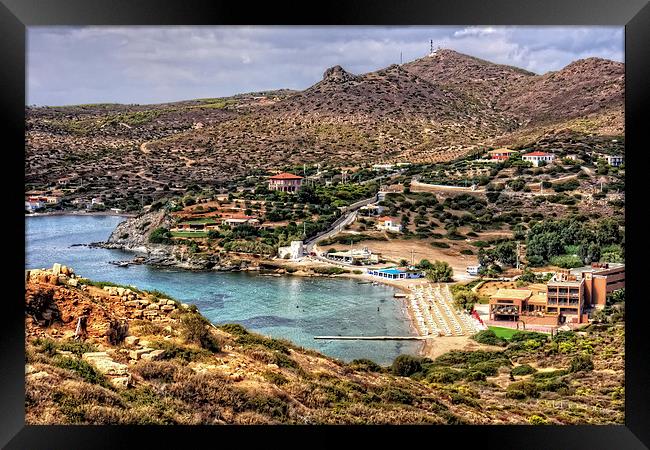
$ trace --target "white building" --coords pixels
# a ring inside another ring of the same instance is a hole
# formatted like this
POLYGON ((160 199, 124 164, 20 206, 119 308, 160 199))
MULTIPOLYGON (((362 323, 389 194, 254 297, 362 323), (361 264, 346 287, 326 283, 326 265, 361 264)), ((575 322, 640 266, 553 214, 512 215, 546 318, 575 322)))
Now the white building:
POLYGON ((616 155, 614 156, 607 156, 606 158, 609 165, 614 167, 618 167, 624 163, 624 157, 620 155, 616 155))
POLYGON ((534 152, 528 153, 522 156, 522 160, 531 162, 535 167, 538 167, 540 162, 550 163, 555 159, 555 155, 551 153, 539 152, 534 152))
POLYGON ((279 258, 286 259, 292 259, 294 260, 299 259, 303 256, 304 250, 303 241, 291 241, 290 246, 280 247, 278 249, 278 254, 279 258))
POLYGON ((383 170, 391 170, 395 167, 394 166, 393 164, 375 164, 371 167, 376 171, 383 170))
POLYGON ((391 217, 386 216, 380 217, 377 221, 377 229, 385 231, 398 232, 402 232, 402 225, 398 219, 391 217))
POLYGON ((384 210, 384 207, 376 204, 369 204, 371 205, 366 205, 361 207, 360 210, 360 214, 363 216, 376 216, 382 214, 384 210))
POLYGON ((25 209, 30 212, 34 212, 35 211, 41 209, 45 206, 45 203, 41 201, 36 201, 28 200, 30 201, 25 201, 25 209))
POLYGON ((466 268, 468 274, 473 276, 477 276, 481 267, 480 265, 476 265, 474 266, 467 266, 467 270, 466 268))

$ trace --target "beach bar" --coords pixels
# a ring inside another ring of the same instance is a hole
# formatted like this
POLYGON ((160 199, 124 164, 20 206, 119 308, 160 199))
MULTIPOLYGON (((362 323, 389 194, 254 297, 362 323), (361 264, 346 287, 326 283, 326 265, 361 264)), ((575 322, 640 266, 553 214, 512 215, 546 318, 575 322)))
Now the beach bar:
POLYGON ((397 268, 393 267, 394 268, 373 269, 369 269, 367 273, 370 275, 392 280, 399 279, 411 279, 424 277, 423 276, 422 272, 397 268))

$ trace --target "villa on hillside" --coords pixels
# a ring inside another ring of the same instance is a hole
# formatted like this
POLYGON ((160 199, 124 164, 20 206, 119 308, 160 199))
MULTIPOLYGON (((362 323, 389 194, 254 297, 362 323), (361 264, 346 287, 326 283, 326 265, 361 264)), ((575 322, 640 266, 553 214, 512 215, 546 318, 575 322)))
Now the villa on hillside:
POLYGON ((232 227, 230 228, 235 228, 246 225, 250 226, 255 227, 259 225, 259 220, 253 216, 243 215, 234 215, 228 218, 224 218, 221 222, 222 225, 226 225, 232 227))
POLYGON ((522 156, 522 160, 532 162, 533 166, 538 167, 540 162, 551 163, 555 158, 555 154, 537 151, 529 153, 522 156))
POLYGON ((303 177, 289 173, 284 172, 273 176, 269 178, 269 190, 272 190, 286 192, 297 192, 301 188, 302 184, 303 177))
POLYGON ((507 160, 514 153, 516 153, 516 151, 504 148, 499 149, 491 150, 487 152, 490 157, 491 160, 507 160))
POLYGON ((399 220, 392 217, 384 216, 377 219, 377 229, 384 231, 396 232, 398 233, 402 231, 402 226, 399 220))

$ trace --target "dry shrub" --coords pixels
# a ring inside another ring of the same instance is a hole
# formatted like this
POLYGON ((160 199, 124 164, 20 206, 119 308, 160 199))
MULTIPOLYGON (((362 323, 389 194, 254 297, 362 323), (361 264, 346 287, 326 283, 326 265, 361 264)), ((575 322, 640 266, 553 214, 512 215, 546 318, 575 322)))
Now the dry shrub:
POLYGON ((142 320, 133 321, 133 325, 137 328, 138 334, 143 335, 152 335, 157 336, 166 334, 163 327, 161 325, 154 323, 150 321, 142 320))
POLYGON ((73 396, 79 401, 85 404, 111 406, 123 406, 123 403, 119 395, 107 388, 94 384, 69 380, 65 380, 60 388, 60 391, 69 396, 73 396))
POLYGON ((268 417, 254 411, 246 411, 236 415, 234 421, 235 424, 248 425, 273 424, 279 423, 275 421, 271 421, 268 417))
POLYGON ((135 375, 140 377, 144 380, 154 380, 169 383, 173 382, 175 376, 181 368, 178 364, 170 361, 139 361, 132 367, 131 372, 135 375))

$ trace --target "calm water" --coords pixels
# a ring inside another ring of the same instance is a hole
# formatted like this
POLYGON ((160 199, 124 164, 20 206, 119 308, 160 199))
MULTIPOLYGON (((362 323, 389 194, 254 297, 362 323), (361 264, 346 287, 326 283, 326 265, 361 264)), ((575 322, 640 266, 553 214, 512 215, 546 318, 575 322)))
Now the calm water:
POLYGON ((421 344, 415 341, 335 341, 313 340, 318 335, 414 335, 405 313, 403 300, 393 298, 394 290, 387 286, 360 285, 356 280, 291 277, 273 277, 242 273, 195 272, 156 269, 141 265, 122 268, 109 264, 108 261, 130 259, 133 255, 119 250, 91 249, 84 246, 70 246, 106 240, 114 228, 124 218, 112 216, 41 216, 26 218, 26 268, 46 268, 57 262, 73 267, 78 274, 98 281, 109 281, 145 289, 155 289, 165 292, 183 302, 196 304, 201 312, 214 323, 239 323, 252 330, 266 335, 288 339, 302 346, 315 349, 325 354, 347 361, 357 358, 369 358, 380 364, 389 364, 398 355, 404 353, 416 354, 421 344))

